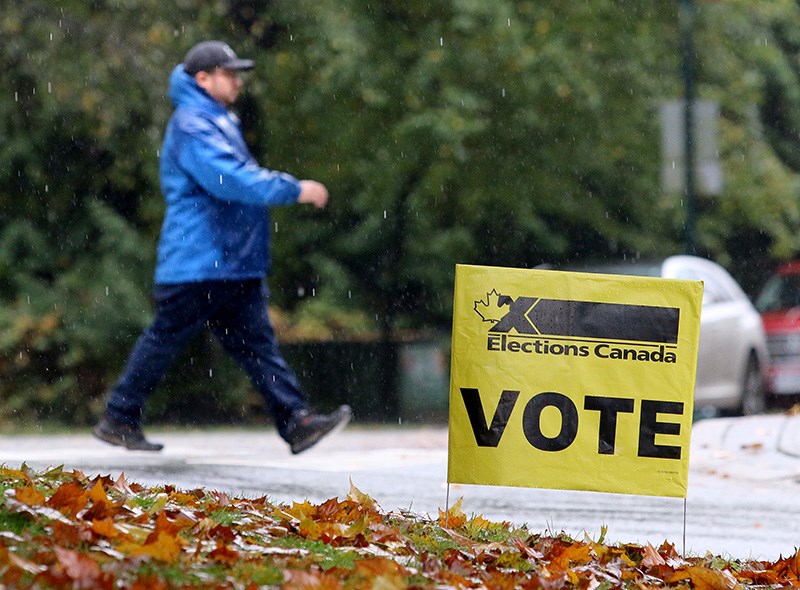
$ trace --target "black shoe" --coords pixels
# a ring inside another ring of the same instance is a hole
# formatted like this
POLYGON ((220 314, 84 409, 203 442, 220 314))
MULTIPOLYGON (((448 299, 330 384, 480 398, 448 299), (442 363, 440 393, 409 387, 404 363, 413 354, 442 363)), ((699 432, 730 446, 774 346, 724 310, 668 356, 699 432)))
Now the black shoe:
POLYGON ((153 451, 158 451, 162 450, 164 445, 147 441, 140 427, 120 423, 108 416, 104 416, 94 428, 93 433, 97 438, 113 445, 122 446, 130 450, 153 451))
POLYGON ((341 429, 352 419, 352 411, 348 405, 343 405, 329 415, 313 414, 307 410, 300 410, 293 415, 287 428, 286 440, 290 445, 291 453, 297 454, 308 449, 317 443, 325 436, 341 429))

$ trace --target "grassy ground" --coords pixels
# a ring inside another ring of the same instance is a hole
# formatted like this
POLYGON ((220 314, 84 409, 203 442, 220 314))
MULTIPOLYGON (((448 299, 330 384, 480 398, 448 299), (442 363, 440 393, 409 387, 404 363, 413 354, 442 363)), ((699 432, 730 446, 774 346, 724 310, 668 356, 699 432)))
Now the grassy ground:
POLYGON ((180 490, 168 485, 148 488, 123 479, 91 478, 74 471, 35 472, 23 466, 20 470, 0 468, 0 586, 11 588, 161 589, 224 588, 369 588, 387 590, 406 588, 578 588, 586 590, 621 588, 695 588, 707 590, 753 587, 800 586, 800 553, 775 562, 733 561, 714 556, 683 557, 671 546, 608 545, 601 539, 579 539, 534 531, 463 514, 459 501, 436 520, 405 513, 384 513, 374 500, 353 487, 345 499, 334 498, 317 506, 303 501, 281 506, 265 498, 245 499, 203 489, 180 490))

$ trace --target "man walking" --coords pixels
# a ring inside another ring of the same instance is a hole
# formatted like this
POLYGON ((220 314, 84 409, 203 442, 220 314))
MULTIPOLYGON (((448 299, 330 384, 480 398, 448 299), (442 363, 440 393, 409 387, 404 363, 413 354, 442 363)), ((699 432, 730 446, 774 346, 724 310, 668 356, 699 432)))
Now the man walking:
POLYGON ((105 414, 92 431, 100 440, 134 450, 159 451, 163 445, 146 440, 141 427, 144 405, 187 340, 207 326, 225 349, 246 371, 252 383, 264 399, 280 434, 294 453, 302 452, 351 419, 351 409, 345 405, 328 415, 312 413, 295 376, 280 353, 265 304, 269 294, 265 279, 269 272, 270 206, 309 203, 321 209, 329 200, 325 185, 260 167, 247 148, 235 116, 227 110, 237 98, 243 84, 238 72, 254 68, 254 61, 239 58, 229 46, 219 41, 205 41, 192 48, 170 76, 169 93, 175 109, 167 127, 160 156, 160 176, 166 207, 158 249, 154 295, 157 313, 151 325, 143 332, 131 352, 126 365, 107 402, 105 414))

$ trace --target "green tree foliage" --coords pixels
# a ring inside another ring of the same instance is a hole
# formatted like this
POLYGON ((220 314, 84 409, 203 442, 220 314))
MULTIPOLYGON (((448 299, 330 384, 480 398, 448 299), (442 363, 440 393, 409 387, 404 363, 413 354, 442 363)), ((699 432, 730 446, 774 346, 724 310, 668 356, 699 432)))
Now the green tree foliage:
MULTIPOLYGON (((677 0, 563 2, 559 0, 233 0, 158 2, 151 0, 0 1, 0 359, 2 415, 90 421, 140 329, 150 319, 149 289, 163 203, 158 191, 157 160, 163 127, 172 109, 166 96, 167 75, 187 49, 203 38, 221 38, 258 63, 238 107, 252 151, 264 165, 327 182, 333 195, 327 211, 293 208, 276 211, 274 301, 297 317, 312 318, 329 333, 355 325, 380 331, 386 339, 404 329, 448 329, 454 264, 463 263, 528 267, 589 257, 635 257, 680 252, 684 212, 678 196, 661 194, 658 105, 682 94, 677 0)), ((790 0, 695 2, 698 95, 721 103, 720 147, 725 183, 723 195, 699 200, 698 251, 726 264, 750 288, 768 261, 797 254, 800 95, 798 5, 790 0)), ((210 378, 216 350, 201 341, 183 359, 198 375, 169 381, 167 388, 182 394, 159 399, 155 414, 172 414, 188 389, 200 401, 228 390, 223 403, 233 415, 250 406, 246 385, 227 366, 210 378)))

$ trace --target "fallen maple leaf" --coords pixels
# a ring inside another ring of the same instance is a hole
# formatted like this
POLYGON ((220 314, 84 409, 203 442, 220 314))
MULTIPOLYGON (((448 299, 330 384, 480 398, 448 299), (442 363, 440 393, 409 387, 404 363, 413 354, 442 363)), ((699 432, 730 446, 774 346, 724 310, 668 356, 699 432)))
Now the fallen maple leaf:
POLYGON ((283 590, 338 590, 342 587, 341 582, 338 578, 318 571, 309 571, 290 570, 285 572, 286 581, 283 586, 283 590))
POLYGON ((800 580, 800 550, 791 557, 779 560, 775 565, 773 569, 779 575, 794 580, 800 580))
POLYGON ((180 557, 182 550, 182 543, 176 536, 162 532, 154 539, 149 541, 142 545, 130 542, 125 542, 117 545, 117 550, 128 555, 135 556, 148 556, 160 561, 167 563, 176 563, 180 557))
POLYGON ((14 493, 15 499, 29 506, 42 506, 46 503, 46 498, 45 494, 37 490, 33 486, 27 485, 21 488, 17 488, 14 493))
POLYGON ((348 495, 348 499, 371 511, 379 511, 380 508, 377 502, 371 497, 369 495, 362 492, 354 485, 351 478, 350 483, 350 489, 348 495))
POLYGON ((47 505, 57 510, 70 517, 74 516, 84 508, 88 502, 88 495, 84 489, 78 484, 74 482, 65 482, 56 491, 47 501, 47 505))
POLYGON ((445 511, 439 510, 439 517, 438 522, 441 527, 448 528, 458 528, 464 525, 467 519, 465 514, 462 509, 463 496, 445 511))
POLYGON ((695 590, 732 590, 738 586, 735 578, 729 572, 701 566, 688 566, 679 570, 669 578, 669 582, 677 581, 686 579, 690 580, 695 590))
POLYGON ((220 542, 215 549, 209 553, 208 558, 214 561, 224 563, 229 565, 235 563, 241 559, 240 554, 230 546, 220 542))
POLYGON ((550 558, 550 565, 559 570, 566 570, 576 565, 583 565, 590 559, 590 555, 592 550, 591 546, 581 543, 576 542, 564 547, 560 550, 554 551, 550 558))
POLYGON ((651 568, 656 566, 665 565, 666 561, 650 543, 647 543, 644 548, 644 556, 641 561, 641 566, 647 568, 651 568))
POLYGON ((59 547, 55 547, 54 551, 57 558, 56 570, 61 570, 73 583, 73 588, 84 588, 93 590, 102 587, 109 587, 110 577, 103 574, 97 562, 91 557, 73 550, 66 549, 59 547))
POLYGON ((51 522, 48 526, 51 532, 51 537, 56 544, 68 547, 73 547, 82 542, 91 540, 91 533, 87 528, 86 523, 81 522, 75 523, 56 520, 51 522))
POLYGON ((98 535, 110 539, 114 539, 121 536, 122 532, 117 528, 111 518, 106 518, 102 520, 93 520, 91 524, 91 530, 98 535))
POLYGON ((539 560, 544 558, 543 554, 529 546, 525 541, 519 538, 513 538, 512 543, 517 547, 524 557, 530 559, 539 560))

